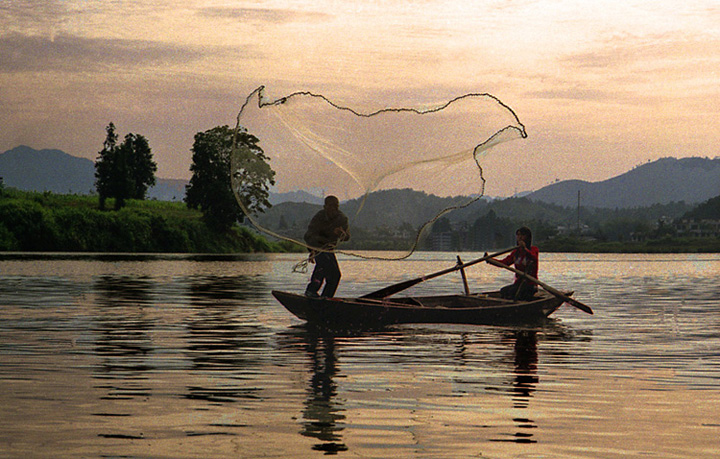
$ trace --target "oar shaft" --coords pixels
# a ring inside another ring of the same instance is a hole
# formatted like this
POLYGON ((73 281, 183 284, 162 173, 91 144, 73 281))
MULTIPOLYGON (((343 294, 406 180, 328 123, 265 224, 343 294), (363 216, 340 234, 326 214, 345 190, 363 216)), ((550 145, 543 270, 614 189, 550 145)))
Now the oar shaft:
POLYGON ((593 314, 592 309, 586 305, 566 295, 562 292, 526 273, 512 266, 505 265, 499 261, 492 258, 490 258, 486 261, 490 264, 507 269, 517 274, 526 278, 526 279, 539 285, 544 289, 557 297, 589 314, 593 314))
POLYGON ((383 298, 394 294, 411 287, 421 282, 435 278, 476 264, 487 260, 493 257, 499 256, 515 250, 518 247, 513 247, 490 255, 486 255, 478 259, 469 262, 456 265, 452 267, 414 279, 405 281, 385 287, 382 289, 364 295, 360 298, 383 298))
POLYGON ((508 249, 492 254, 484 256, 478 259, 468 262, 460 264, 442 271, 425 276, 421 279, 426 280, 431 279, 452 272, 463 269, 468 267, 482 262, 495 257, 508 253, 516 249, 518 247, 513 247, 508 249))

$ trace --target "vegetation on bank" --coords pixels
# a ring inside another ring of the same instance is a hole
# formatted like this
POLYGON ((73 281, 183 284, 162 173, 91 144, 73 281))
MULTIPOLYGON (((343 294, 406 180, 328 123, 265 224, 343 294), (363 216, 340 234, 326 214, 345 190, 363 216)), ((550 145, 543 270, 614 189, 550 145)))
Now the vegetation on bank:
MULTIPOLYGON (((303 248, 291 243, 270 241, 246 228, 236 225, 227 231, 218 231, 208 224, 201 211, 189 208, 185 203, 128 199, 120 211, 100 210, 97 196, 29 192, 0 187, 0 251, 192 253, 302 252, 303 248)), ((645 232, 646 237, 636 240, 618 240, 607 236, 608 231, 600 235, 576 234, 558 235, 550 224, 534 220, 532 226, 537 245, 545 252, 626 253, 720 253, 720 237, 681 237, 658 228, 645 232)), ((361 227, 353 228, 353 239, 342 248, 355 250, 408 250, 417 232, 409 225, 405 225, 402 230, 368 231, 361 227)), ((483 224, 474 229, 475 237, 486 247, 502 247, 513 245, 510 239, 520 222, 510 218, 499 218, 491 214, 480 219, 483 224), (482 235, 479 227, 493 229, 492 234, 482 235), (492 219, 492 225, 483 219, 492 219)), ((419 245, 419 250, 433 250, 428 243, 434 233, 443 229, 441 223, 428 232, 419 245)), ((483 250, 476 247, 468 248, 451 247, 444 250, 483 250)), ((706 206, 699 206, 697 212, 706 210, 706 206)), ((108 203, 111 209, 114 203, 111 198, 108 203)), ((719 199, 707 203, 716 205, 719 199)))
POLYGON ((127 200, 124 207, 117 211, 100 210, 97 196, 67 195, 19 191, 11 188, 0 189, 0 251, 100 252, 183 253, 224 253, 279 252, 298 250, 290 245, 271 242, 247 229, 236 225, 228 231, 220 232, 211 229, 205 222, 200 211, 188 208, 184 203, 159 201, 127 200))
POLYGON ((107 135, 95 164, 95 196, 63 195, 5 189, 0 178, 0 251, 187 253, 243 253, 300 250, 294 244, 269 242, 264 238, 235 223, 245 218, 245 213, 260 213, 269 207, 268 190, 274 182, 274 172, 267 163, 267 158, 257 145, 258 139, 239 128, 235 130, 222 126, 197 134, 193 145, 192 178, 186 189, 185 203, 145 201, 148 188, 154 184, 157 167, 146 137, 129 133, 120 145, 113 122, 106 127, 107 135), (231 178, 231 157, 236 144, 238 161, 231 178), (244 205, 242 209, 236 202, 234 188, 244 205), (106 203, 112 204, 113 211, 106 211, 106 203))
POLYGON ((599 241, 581 237, 567 236, 542 241, 541 250, 545 252, 592 253, 720 253, 720 238, 675 237, 669 236, 641 241, 599 241))

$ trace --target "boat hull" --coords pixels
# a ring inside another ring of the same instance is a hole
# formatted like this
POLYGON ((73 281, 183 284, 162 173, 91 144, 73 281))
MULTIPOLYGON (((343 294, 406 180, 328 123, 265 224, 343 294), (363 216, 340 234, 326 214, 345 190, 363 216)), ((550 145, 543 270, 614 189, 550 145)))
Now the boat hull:
POLYGON ((528 302, 518 302, 500 299, 498 292, 493 292, 471 295, 456 295, 417 297, 406 297, 378 300, 363 298, 310 298, 303 295, 273 290, 273 295, 286 309, 299 318, 311 323, 350 327, 386 325, 408 323, 443 323, 488 325, 495 324, 536 322, 546 318, 562 305, 562 300, 546 292, 540 292, 535 300, 528 302))

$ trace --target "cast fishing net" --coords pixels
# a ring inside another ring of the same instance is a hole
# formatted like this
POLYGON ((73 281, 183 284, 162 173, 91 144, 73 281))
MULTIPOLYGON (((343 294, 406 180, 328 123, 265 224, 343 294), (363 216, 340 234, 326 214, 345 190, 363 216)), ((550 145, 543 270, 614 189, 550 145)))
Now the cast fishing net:
MULTIPOLYGON (((320 191, 326 195, 337 195, 341 200, 362 196, 379 189, 410 188, 444 196, 473 196, 464 203, 445 208, 421 225, 414 240, 401 255, 392 257, 376 256, 369 258, 402 259, 412 254, 424 229, 450 210, 469 205, 483 195, 485 182, 480 164, 480 157, 496 144, 526 137, 525 129, 512 109, 491 94, 467 94, 431 107, 419 108, 389 108, 367 113, 338 105, 324 96, 307 92, 299 92, 274 100, 267 99, 264 87, 259 87, 248 96, 238 115, 236 131, 245 130, 259 139, 259 143, 276 174, 276 193, 284 193, 301 190, 320 191)), ((253 164, 246 148, 241 144, 235 143, 231 160, 233 187, 237 200, 250 221, 257 229, 271 236, 306 246, 299 234, 283 234, 280 228, 269 228, 247 210, 241 195, 242 184, 238 181, 253 164)), ((368 259, 368 255, 340 247, 336 251, 368 259)), ((362 205, 355 214, 349 215, 351 231, 362 210, 362 205)), ((308 221, 318 209, 314 208, 307 217, 308 221)))

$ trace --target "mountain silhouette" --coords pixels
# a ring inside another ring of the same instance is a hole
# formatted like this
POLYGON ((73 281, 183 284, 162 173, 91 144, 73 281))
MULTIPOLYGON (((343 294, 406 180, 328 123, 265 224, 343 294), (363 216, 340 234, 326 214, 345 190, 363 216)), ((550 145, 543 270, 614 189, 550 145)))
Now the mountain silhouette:
MULTIPOLYGON (((525 195, 528 199, 573 208, 578 205, 578 192, 580 192, 580 204, 585 207, 616 208, 642 207, 683 201, 689 204, 700 203, 720 195, 720 158, 713 159, 694 157, 690 158, 664 158, 638 166, 628 172, 600 182, 573 180, 557 182, 525 195)), ((36 150, 27 146, 19 146, 0 154, 0 175, 5 185, 27 191, 46 191, 65 194, 91 194, 95 192, 94 162, 88 159, 76 157, 56 149, 36 150)), ((162 200, 180 200, 184 199, 186 180, 158 178, 156 185, 148 190, 148 198, 162 200)), ((271 194, 270 200, 275 205, 285 202, 304 202, 319 204, 323 200, 308 193, 300 191, 286 194, 271 194)), ((367 205, 371 204, 375 195, 383 202, 403 202, 407 195, 398 200, 388 199, 387 190, 369 194, 367 205)), ((416 196, 421 200, 431 200, 427 203, 433 210, 440 204, 433 202, 440 198, 422 193, 416 196)))
POLYGON ((48 191, 56 193, 81 194, 88 194, 94 192, 94 164, 91 160, 75 157, 56 149, 50 149, 36 150, 30 147, 22 145, 7 151, 0 155, 0 176, 6 186, 28 191, 48 191))
POLYGON ((699 203, 720 195, 720 158, 713 159, 694 157, 681 159, 673 158, 664 158, 639 166, 624 174, 599 182, 589 182, 578 180, 561 181, 547 186, 526 195, 528 199, 574 208, 578 203, 578 191, 580 195, 580 205, 587 207, 610 208, 622 208, 645 207, 655 204, 664 204, 683 201, 689 204, 699 203))
MULTIPOLYGON (((22 145, 0 154, 0 176, 6 186, 26 191, 51 192, 61 194, 95 194, 95 170, 94 161, 88 159, 76 157, 56 149, 36 150, 28 146, 22 145)), ((148 198, 168 201, 183 200, 185 193, 186 180, 157 178, 156 185, 148 189, 148 198)))

